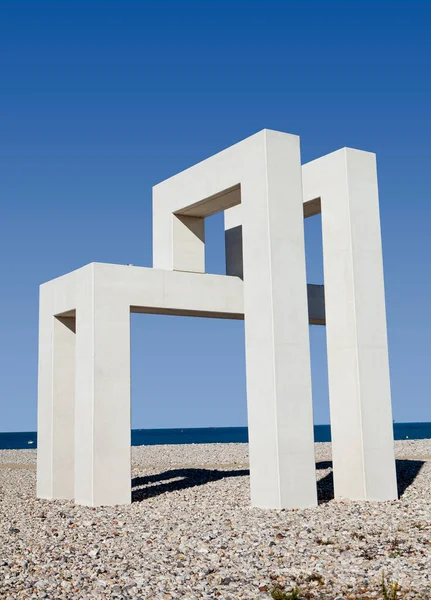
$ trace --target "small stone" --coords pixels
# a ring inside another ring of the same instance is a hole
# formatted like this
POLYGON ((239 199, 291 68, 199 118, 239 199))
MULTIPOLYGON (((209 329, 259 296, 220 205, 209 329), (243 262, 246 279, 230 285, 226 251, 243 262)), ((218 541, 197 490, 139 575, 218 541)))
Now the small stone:
MULTIPOLYGON (((404 481, 405 489, 398 501, 378 503, 331 499, 331 467, 317 468, 318 490, 325 500, 318 507, 301 510, 262 510, 249 507, 248 453, 246 444, 223 444, 132 447, 132 454, 133 488, 144 495, 140 500, 124 506, 108 506, 95 510, 63 500, 38 500, 35 495, 36 473, 30 469, 5 469, 0 471, 0 506, 4 533, 17 528, 19 533, 0 536, 0 597, 6 600, 31 599, 62 600, 111 598, 115 600, 195 600, 207 598, 246 600, 257 597, 268 600, 273 587, 282 586, 287 594, 297 585, 303 596, 342 600, 348 597, 381 599, 381 580, 384 571, 388 587, 393 581, 400 584, 399 597, 425 598, 429 592, 431 513, 429 490, 431 486, 431 440, 395 442, 399 481, 404 481)), ((0 462, 36 463, 36 450, 0 451, 0 462)), ((330 465, 331 445, 324 443, 315 445, 317 463, 330 465)))

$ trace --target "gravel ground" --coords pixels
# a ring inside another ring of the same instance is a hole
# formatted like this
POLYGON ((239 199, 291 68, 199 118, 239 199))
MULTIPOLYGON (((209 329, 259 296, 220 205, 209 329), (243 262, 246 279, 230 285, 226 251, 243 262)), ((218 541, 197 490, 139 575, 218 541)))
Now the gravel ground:
POLYGON ((377 504, 333 500, 330 444, 316 444, 317 475, 320 504, 316 509, 285 511, 250 509, 249 502, 248 454, 247 444, 226 444, 136 447, 132 449, 133 483, 133 503, 129 505, 94 509, 76 506, 66 501, 49 502, 35 499, 35 450, 0 451, 0 599, 43 598, 51 600, 100 599, 147 599, 164 600, 205 598, 236 599, 269 599, 271 591, 278 586, 288 590, 296 584, 306 598, 383 598, 380 586, 383 572, 388 582, 397 581, 400 587, 398 597, 431 599, 431 440, 395 442, 401 500, 377 504))

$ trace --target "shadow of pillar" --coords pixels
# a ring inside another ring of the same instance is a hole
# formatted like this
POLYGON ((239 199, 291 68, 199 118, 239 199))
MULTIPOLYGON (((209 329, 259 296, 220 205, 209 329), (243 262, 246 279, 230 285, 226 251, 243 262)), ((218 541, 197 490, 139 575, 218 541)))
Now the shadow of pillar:
POLYGON ((240 470, 230 470, 228 471, 209 469, 183 468, 185 469, 173 469, 156 474, 132 479, 132 502, 142 501, 162 494, 198 486, 211 482, 220 480, 229 477, 236 477, 249 476, 250 473, 248 469, 240 470))
MULTIPOLYGON (((236 470, 198 469, 194 468, 185 468, 181 469, 172 469, 157 474, 140 477, 132 479, 132 502, 139 502, 162 494, 203 485, 229 477, 244 477, 250 474, 248 469, 236 470)), ((422 468, 424 460, 396 460, 397 481, 399 497, 401 498, 408 488, 414 481, 422 468)), ((318 500, 320 504, 328 502, 334 498, 334 487, 332 467, 332 461, 321 461, 316 464, 316 470, 322 470, 331 469, 331 471, 317 482, 318 500)))
MULTIPOLYGON (((403 460, 396 460, 396 469, 398 490, 398 494, 400 498, 402 497, 410 485, 412 485, 419 473, 425 461, 417 460, 411 460, 405 459, 403 460)), ((328 502, 334 498, 334 489, 333 472, 332 471, 322 478, 317 482, 318 500, 319 504, 328 502)), ((316 463, 316 468, 319 470, 325 470, 333 466, 331 461, 324 461, 316 463)))

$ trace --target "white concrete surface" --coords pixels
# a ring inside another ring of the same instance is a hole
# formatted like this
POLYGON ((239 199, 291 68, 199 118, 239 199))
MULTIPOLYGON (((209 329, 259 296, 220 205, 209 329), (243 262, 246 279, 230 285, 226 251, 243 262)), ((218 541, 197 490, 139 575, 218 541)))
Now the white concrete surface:
POLYGON ((130 312, 150 312, 220 318, 243 319, 243 284, 238 278, 159 270, 147 268, 94 263, 41 286, 40 297, 38 432, 38 497, 51 499, 60 498, 74 498, 77 503, 92 506, 129 503, 131 498, 130 452, 130 312))
MULTIPOLYGON (((253 506, 280 508, 313 506, 317 503, 313 440, 313 427, 304 244, 300 153, 298 136, 265 130, 163 182, 154 188, 153 211, 153 255, 155 268, 173 268, 186 253, 177 243, 172 225, 177 214, 201 218, 241 203, 243 222, 244 287, 248 419, 250 446, 251 495, 253 506)), ((193 270, 194 264, 202 262, 202 247, 196 242, 193 257, 187 247, 187 263, 181 260, 184 270, 193 270)))
MULTIPOLYGON (((335 496, 354 499, 387 500, 397 498, 397 490, 394 455, 383 272, 376 164, 374 153, 345 148, 302 166, 304 217, 307 218, 322 212, 325 305, 322 300, 322 286, 308 285, 309 323, 327 326, 327 347, 332 438, 333 442, 335 496)), ((227 270, 242 274, 241 225, 243 221, 243 205, 225 211, 225 237, 227 270)))
POLYGON ((303 166, 304 202, 312 204, 315 199, 321 200, 327 347, 335 496, 353 499, 388 500, 398 498, 395 468, 384 288, 376 162, 374 153, 345 148, 303 166))
POLYGON ((130 445, 130 311, 238 319, 245 318, 247 386, 252 506, 268 508, 303 508, 317 505, 316 491, 308 323, 324 324, 327 319, 329 368, 336 496, 384 500, 395 497, 389 380, 376 175, 373 155, 345 149, 301 167, 298 136, 265 130, 155 186, 153 201, 153 269, 95 263, 40 286, 40 315, 38 431, 38 496, 44 498, 74 498, 77 503, 91 506, 128 503, 131 498, 130 445), (322 210, 325 286, 306 285, 303 219, 322 210), (227 276, 205 274, 204 218, 225 209, 227 276))
POLYGON ((37 495, 41 498, 74 498, 74 417, 75 393, 75 344, 74 319, 69 316, 63 319, 54 317, 55 314, 63 313, 75 307, 75 272, 42 286, 40 291, 38 404, 38 458, 37 495))

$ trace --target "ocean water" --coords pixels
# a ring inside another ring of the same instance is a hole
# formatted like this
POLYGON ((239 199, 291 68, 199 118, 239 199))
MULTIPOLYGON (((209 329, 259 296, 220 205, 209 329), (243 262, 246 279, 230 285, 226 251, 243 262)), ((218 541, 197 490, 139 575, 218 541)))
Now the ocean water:
MULTIPOLYGON (((246 443, 248 439, 248 427, 216 427, 214 428, 153 429, 137 429, 131 431, 131 441, 133 446, 144 445, 173 444, 208 443, 246 443)), ((7 432, 0 434, 0 449, 21 449, 37 447, 37 432, 7 432)), ((394 436, 396 440, 409 439, 422 439, 431 438, 431 423, 394 423, 394 436)), ((326 442, 331 440, 329 425, 315 425, 314 430, 315 442, 326 442)))

